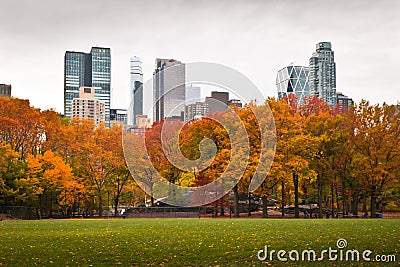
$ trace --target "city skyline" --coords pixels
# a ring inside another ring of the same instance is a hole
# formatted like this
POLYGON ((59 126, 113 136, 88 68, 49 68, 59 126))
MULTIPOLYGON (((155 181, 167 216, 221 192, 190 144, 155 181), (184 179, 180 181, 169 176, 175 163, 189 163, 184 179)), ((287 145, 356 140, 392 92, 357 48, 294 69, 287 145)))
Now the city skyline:
MULTIPOLYGON (((133 54, 142 58, 144 82, 152 78, 155 58, 174 58, 186 63, 202 61, 219 63, 236 69, 251 79, 265 96, 276 96, 275 80, 277 71, 295 61, 294 65, 308 66, 307 61, 317 42, 330 41, 334 47, 337 69, 337 91, 350 96, 358 103, 362 98, 374 103, 396 104, 399 96, 391 80, 391 70, 397 70, 400 54, 394 49, 400 40, 398 32, 400 21, 397 15, 400 3, 396 1, 375 2, 371 1, 353 1, 349 3, 333 1, 327 1, 322 4, 316 1, 292 1, 267 2, 255 1, 249 4, 240 1, 234 4, 226 1, 211 4, 207 1, 192 3, 180 1, 156 2, 150 5, 143 1, 119 2, 95 1, 75 2, 79 7, 79 11, 71 4, 42 1, 33 3, 18 0, 0 3, 2 10, 7 10, 0 32, 3 40, 0 44, 0 58, 3 63, 0 67, 0 83, 13 85, 12 96, 29 99, 32 105, 45 109, 52 108, 63 114, 63 56, 66 51, 87 51, 88 48, 98 46, 111 48, 112 68, 111 78, 112 108, 127 108, 130 88, 129 59, 133 54), (130 21, 130 14, 135 9, 135 24, 130 21), (62 19, 69 17, 73 9, 75 20, 62 19), (104 14, 108 18, 102 21, 96 14, 104 14)), ((146 114, 152 99, 151 94, 144 96, 146 114)))

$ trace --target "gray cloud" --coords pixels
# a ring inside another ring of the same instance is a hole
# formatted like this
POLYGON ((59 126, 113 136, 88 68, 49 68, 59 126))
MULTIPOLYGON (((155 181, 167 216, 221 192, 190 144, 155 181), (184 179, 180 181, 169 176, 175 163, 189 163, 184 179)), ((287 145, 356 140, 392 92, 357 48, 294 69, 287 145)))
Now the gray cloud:
POLYGON ((294 61, 298 64, 307 64, 317 41, 332 41, 337 64, 337 88, 358 101, 364 97, 374 103, 383 102, 395 103, 396 99, 400 99, 399 86, 394 80, 399 68, 400 54, 397 49, 400 39, 400 20, 397 13, 400 8, 400 1, 237 1, 148 1, 108 1, 104 0, 68 1, 41 0, 33 1, 14 0, 0 2, 0 8, 3 12, 0 34, 0 83, 12 83, 14 96, 31 99, 33 105, 44 108, 54 107, 59 111, 63 111, 63 57, 66 50, 87 51, 94 45, 112 47, 112 80, 114 107, 127 107, 126 99, 129 83, 129 57, 135 55, 142 56, 145 80, 151 78, 155 57, 171 57, 185 62, 208 61, 219 63, 235 68, 253 80, 265 96, 276 96, 275 77, 277 70, 294 61))

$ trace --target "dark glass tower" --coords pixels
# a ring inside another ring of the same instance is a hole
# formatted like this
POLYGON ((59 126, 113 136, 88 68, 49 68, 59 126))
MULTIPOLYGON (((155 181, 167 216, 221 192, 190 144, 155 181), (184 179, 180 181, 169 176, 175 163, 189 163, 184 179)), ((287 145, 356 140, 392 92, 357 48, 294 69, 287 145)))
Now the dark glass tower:
POLYGON ((90 53, 68 51, 65 53, 64 64, 64 113, 67 118, 71 118, 72 116, 71 110, 72 106, 72 100, 79 97, 79 86, 95 87, 95 98, 105 103, 105 115, 106 123, 109 124, 110 116, 110 96, 111 74, 111 61, 110 48, 93 47, 90 53))

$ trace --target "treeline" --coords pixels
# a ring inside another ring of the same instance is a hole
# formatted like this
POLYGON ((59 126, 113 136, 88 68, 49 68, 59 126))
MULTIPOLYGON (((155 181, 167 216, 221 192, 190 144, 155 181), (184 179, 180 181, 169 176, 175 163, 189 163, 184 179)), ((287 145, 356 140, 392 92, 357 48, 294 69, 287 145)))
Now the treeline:
MULTIPOLYGON (((210 119, 198 120, 183 126, 181 122, 170 122, 177 128, 183 127, 179 134, 179 148, 188 159, 194 160, 200 157, 199 144, 206 137, 215 142, 216 154, 210 166, 204 170, 183 171, 171 164, 164 152, 161 137, 163 122, 156 123, 142 135, 133 133, 128 135, 137 144, 144 139, 149 155, 139 149, 131 151, 137 159, 137 165, 128 167, 125 161, 122 140, 122 127, 115 126, 109 129, 102 126, 95 128, 91 121, 75 121, 63 118, 53 111, 41 111, 30 106, 27 100, 0 98, 0 206, 34 206, 42 216, 51 215, 56 212, 70 215, 74 213, 99 214, 113 206, 116 214, 118 204, 133 205, 142 204, 146 195, 137 185, 132 175, 145 182, 151 189, 155 170, 139 162, 150 160, 156 171, 172 183, 184 186, 198 187, 214 181, 224 172, 231 158, 231 142, 224 126, 210 119)), ((259 106, 251 104, 235 111, 245 126, 250 147, 246 170, 234 189, 235 213, 238 217, 238 193, 247 192, 260 158, 262 132, 258 127, 264 125, 253 113, 264 114, 268 103, 273 115, 276 129, 273 133, 276 140, 274 160, 267 176, 261 177, 264 181, 254 194, 262 197, 266 204, 268 198, 278 199, 283 206, 295 204, 295 216, 299 218, 299 204, 318 203, 319 213, 322 218, 323 207, 335 209, 344 213, 357 215, 359 211, 370 211, 372 216, 383 209, 398 210, 400 194, 400 113, 395 105, 371 105, 364 100, 345 114, 340 115, 317 98, 306 99, 302 105, 297 105, 297 99, 291 97, 277 101, 272 98, 266 99, 266 104, 259 106)), ((224 210, 229 199, 227 195, 211 204, 224 210)), ((269 215, 264 204, 264 216, 269 215)))
POLYGON ((49 110, 41 111, 30 106, 29 101, 12 98, 0 98, 0 205, 7 206, 27 206, 36 208, 41 216, 52 216, 53 212, 61 213, 65 216, 70 216, 74 213, 93 215, 94 212, 103 215, 103 207, 115 206, 115 214, 119 202, 123 199, 125 203, 134 204, 143 193, 133 184, 124 160, 121 141, 122 131, 120 127, 106 128, 102 126, 95 128, 91 121, 72 121, 60 117, 56 112, 49 110))

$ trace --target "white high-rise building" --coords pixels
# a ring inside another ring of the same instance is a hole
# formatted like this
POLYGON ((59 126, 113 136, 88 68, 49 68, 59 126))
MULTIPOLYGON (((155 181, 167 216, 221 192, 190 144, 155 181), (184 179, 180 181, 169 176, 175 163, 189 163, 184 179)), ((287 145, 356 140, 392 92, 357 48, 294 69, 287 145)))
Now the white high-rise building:
POLYGON ((140 58, 136 56, 130 58, 130 104, 128 110, 128 124, 132 125, 136 124, 136 116, 143 114, 143 81, 142 62, 140 58))
POLYGON ((312 55, 309 61, 309 77, 310 95, 314 95, 325 101, 328 105, 332 106, 332 107, 336 105, 336 65, 334 61, 334 53, 332 50, 332 46, 330 42, 320 42, 316 44, 316 51, 312 55))

